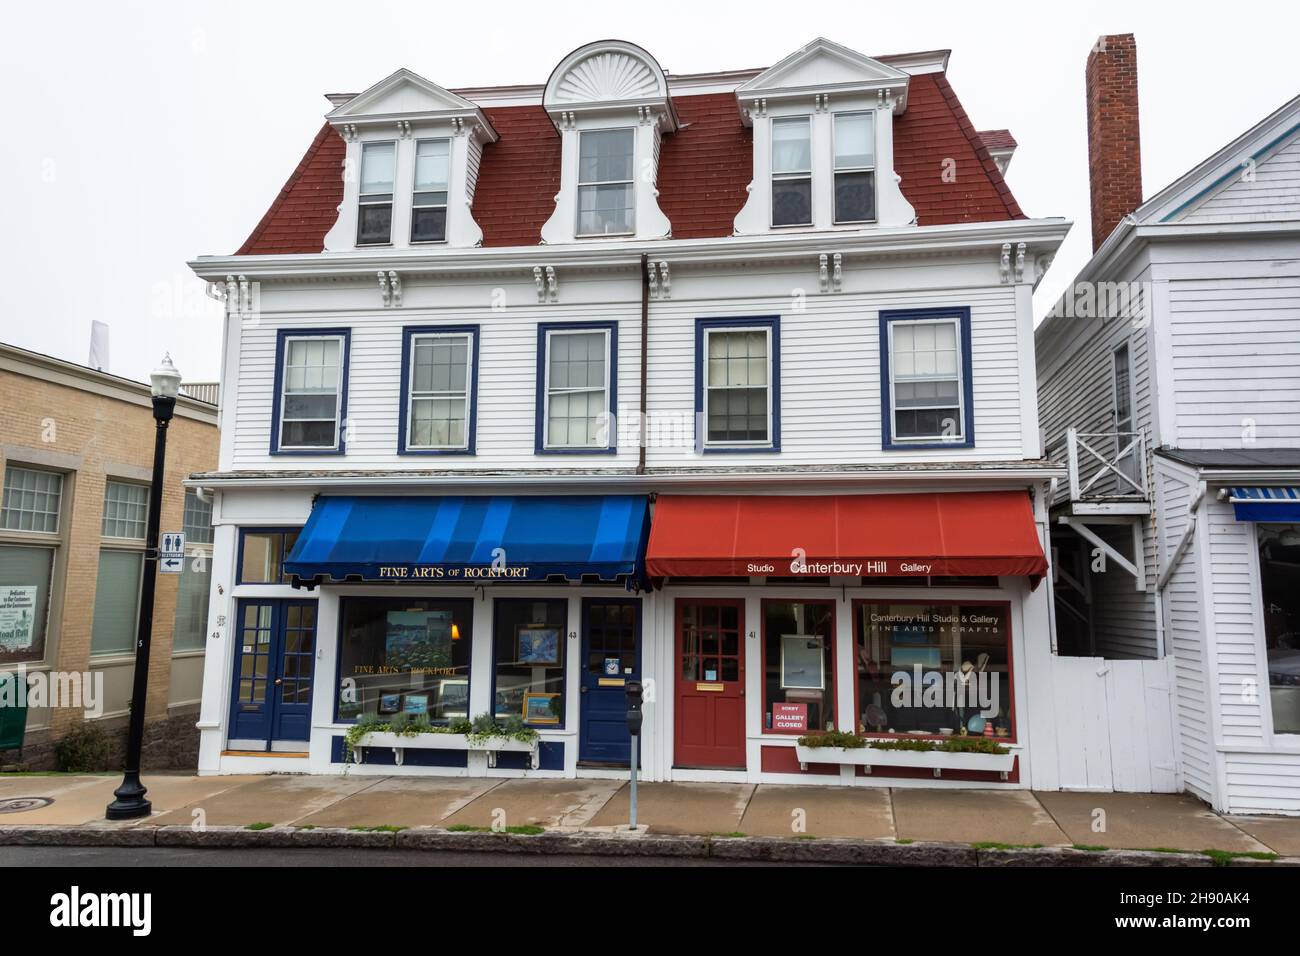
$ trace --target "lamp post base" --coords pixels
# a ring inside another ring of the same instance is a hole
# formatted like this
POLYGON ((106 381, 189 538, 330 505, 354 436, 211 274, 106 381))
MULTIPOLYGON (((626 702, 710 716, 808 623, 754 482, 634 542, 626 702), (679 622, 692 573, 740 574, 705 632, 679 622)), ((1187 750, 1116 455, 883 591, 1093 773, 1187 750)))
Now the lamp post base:
POLYGON ((144 798, 148 789, 140 782, 138 773, 127 773, 123 782, 114 792, 116 799, 107 806, 105 815, 108 820, 125 820, 149 816, 152 811, 151 802, 144 798))

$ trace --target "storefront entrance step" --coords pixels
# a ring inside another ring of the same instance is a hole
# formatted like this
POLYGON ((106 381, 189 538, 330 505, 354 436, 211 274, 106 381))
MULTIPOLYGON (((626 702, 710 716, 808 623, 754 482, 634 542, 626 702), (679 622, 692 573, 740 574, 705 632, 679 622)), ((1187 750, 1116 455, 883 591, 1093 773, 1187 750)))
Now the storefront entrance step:
MULTIPOLYGON (((638 823, 647 824, 653 834, 727 834, 741 832, 740 824, 755 789, 753 784, 661 783, 641 783, 638 788, 638 823)), ((629 786, 625 783, 591 820, 592 826, 612 826, 629 821, 629 786)))
POLYGON ((895 824, 898 839, 963 843, 996 843, 1011 846, 1052 846, 1069 845, 1072 841, 1028 790, 997 790, 918 789, 894 788, 892 798, 895 824))

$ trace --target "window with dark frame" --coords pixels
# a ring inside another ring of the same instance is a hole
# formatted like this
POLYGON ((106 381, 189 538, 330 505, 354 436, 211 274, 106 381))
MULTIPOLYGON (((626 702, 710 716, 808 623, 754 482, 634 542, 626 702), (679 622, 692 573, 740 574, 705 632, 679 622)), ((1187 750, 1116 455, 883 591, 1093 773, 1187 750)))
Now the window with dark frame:
POLYGON ((890 321, 888 330, 891 441, 901 443, 912 441, 961 442, 967 433, 966 411, 964 407, 963 350, 961 322, 956 316, 949 318, 890 321))
POLYGON ((549 449, 603 449, 610 445, 609 435, 610 335, 606 329, 549 329, 545 337, 544 448, 549 449))
POLYGON ((834 122, 834 223, 839 224, 875 221, 875 185, 874 112, 835 114, 834 122))
POLYGON ((772 388, 771 373, 771 331, 769 327, 746 328, 719 327, 704 329, 706 360, 704 388, 705 396, 706 445, 745 445, 766 446, 771 443, 772 388))
POLYGON ((586 130, 579 133, 578 208, 577 236, 631 235, 635 229, 634 161, 635 149, 635 129, 614 129, 610 130, 586 130))
POLYGON ((329 451, 339 448, 344 363, 346 345, 344 335, 316 335, 286 336, 284 340, 277 450, 329 451))
POLYGON ((777 117, 772 120, 772 159, 771 164, 772 226, 812 225, 812 192, 811 127, 810 116, 777 117))
POLYGON ((446 241, 447 207, 449 185, 450 139, 417 140, 416 149, 411 224, 411 243, 446 241))
POLYGON ((357 245, 387 244, 391 241, 391 234, 396 146, 395 142, 362 143, 360 170, 360 186, 357 237, 357 245))
POLYGON ((456 450, 468 448, 472 377, 473 334, 466 332, 424 332, 413 334, 410 341, 406 448, 413 450, 456 450))
POLYGON ((283 562, 295 545, 301 529, 243 529, 240 534, 239 584, 290 584, 290 577, 282 571, 283 562))

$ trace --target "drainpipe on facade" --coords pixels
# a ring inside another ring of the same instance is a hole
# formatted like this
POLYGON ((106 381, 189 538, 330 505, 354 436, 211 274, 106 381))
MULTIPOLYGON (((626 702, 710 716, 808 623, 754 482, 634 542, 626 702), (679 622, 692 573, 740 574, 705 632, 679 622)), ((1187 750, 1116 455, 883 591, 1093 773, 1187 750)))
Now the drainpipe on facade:
POLYGON ((643 475, 646 471, 647 413, 648 391, 648 318, 649 296, 649 262, 648 255, 644 253, 640 257, 641 299, 640 370, 640 395, 638 433, 639 454, 636 474, 643 475))

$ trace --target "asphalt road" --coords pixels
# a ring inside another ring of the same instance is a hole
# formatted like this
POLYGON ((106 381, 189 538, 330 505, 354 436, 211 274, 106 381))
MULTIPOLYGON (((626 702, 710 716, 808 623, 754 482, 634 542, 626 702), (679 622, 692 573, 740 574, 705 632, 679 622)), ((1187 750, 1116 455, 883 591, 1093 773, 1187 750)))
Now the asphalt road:
POLYGON ((763 866, 772 865, 749 861, 737 863, 713 859, 527 854, 494 852, 490 853, 405 850, 367 850, 352 848, 244 848, 120 847, 11 847, 0 847, 0 867, 208 867, 231 866, 278 867, 314 866, 373 867, 614 867, 618 868, 667 867, 763 866))

